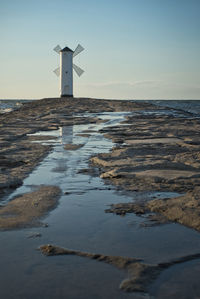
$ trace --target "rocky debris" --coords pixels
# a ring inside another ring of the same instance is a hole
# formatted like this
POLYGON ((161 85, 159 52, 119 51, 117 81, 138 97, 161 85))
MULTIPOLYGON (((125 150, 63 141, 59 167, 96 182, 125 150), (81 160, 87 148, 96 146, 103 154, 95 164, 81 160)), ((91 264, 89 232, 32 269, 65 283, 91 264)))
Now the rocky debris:
POLYGON ((161 214, 156 214, 153 213, 145 215, 147 216, 145 220, 144 221, 140 223, 140 227, 142 228, 146 228, 158 226, 167 224, 171 223, 171 221, 169 221, 166 217, 161 214))
POLYGON ((89 134, 93 133, 97 133, 97 131, 92 129, 86 129, 88 130, 83 130, 82 133, 84 134, 88 134, 89 132, 89 134))
POLYGON ((134 213, 137 215, 147 215, 147 217, 151 222, 143 223, 142 226, 151 226, 152 222, 158 225, 158 223, 163 224, 170 222, 168 221, 176 222, 183 225, 194 229, 200 232, 200 187, 195 187, 193 191, 189 191, 184 195, 173 198, 157 199, 152 200, 147 202, 137 203, 122 203, 112 204, 110 208, 105 210, 106 213, 112 213, 123 216, 129 213, 134 213), (152 212, 156 214, 148 214, 152 212))
POLYGON ((119 203, 115 204, 112 204, 110 209, 106 209, 105 212, 108 213, 113 213, 117 215, 121 215, 123 216, 127 214, 128 213, 135 213, 137 215, 142 215, 146 213, 147 211, 147 210, 143 204, 129 203, 119 203))
POLYGON ((5 189, 6 188, 10 189, 14 189, 18 187, 23 184, 23 181, 20 179, 16 177, 10 178, 10 176, 5 174, 0 174, 0 191, 5 189))
POLYGON ((33 233, 30 233, 28 236, 28 238, 37 238, 42 236, 42 234, 37 232, 33 233))
MULTIPOLYGON (((174 116, 154 114, 144 115, 139 111, 133 116, 127 116, 127 120, 123 126, 108 127, 101 132, 107 137, 111 138, 115 141, 118 141, 124 145, 113 148, 112 152, 107 154, 101 154, 91 159, 92 163, 101 169, 101 177, 110 181, 119 187, 131 191, 143 191, 149 190, 186 192, 190 191, 199 186, 200 180, 200 139, 199 135, 200 123, 199 119, 190 117, 190 119, 174 116)), ((158 200, 154 201, 154 207, 148 207, 150 211, 155 211, 164 214, 161 209, 156 208, 161 202, 162 206, 171 202, 181 205, 181 201, 185 198, 180 198, 175 201, 169 198, 168 201, 158 200)), ((184 221, 172 215, 167 208, 168 214, 167 219, 188 225, 198 229, 198 224, 193 224, 186 221, 184 215, 184 221)), ((115 211, 119 214, 125 214, 130 211, 130 206, 120 210, 115 211)), ((146 106, 145 109, 152 109, 146 106)), ((194 214, 194 211, 189 212, 194 214)), ((186 196, 192 196, 187 194, 186 196)))
POLYGON ((37 226, 41 225, 40 218, 44 216, 47 212, 53 209, 57 205, 59 196, 60 196, 61 192, 60 188, 56 186, 39 186, 38 190, 20 195, 14 198, 5 206, 1 206, 0 211, 0 230, 8 230, 20 228, 37 226))
POLYGON ((84 146, 84 144, 65 144, 64 147, 65 150, 76 150, 84 146))
POLYGON ((99 174, 98 170, 97 169, 93 167, 88 167, 90 168, 82 168, 78 170, 77 169, 77 174, 83 174, 93 176, 98 176, 99 174))
POLYGON ((186 256, 167 262, 153 265, 144 263, 143 261, 138 259, 119 256, 112 256, 73 250, 52 245, 48 244, 49 245, 44 245, 40 246, 40 250, 43 254, 48 256, 63 255, 74 255, 87 258, 112 265, 122 270, 126 270, 128 274, 128 278, 124 279, 119 286, 122 291, 129 292, 148 292, 148 288, 153 281, 159 276, 162 271, 174 265, 182 263, 196 259, 200 257, 200 253, 195 254, 186 256))
POLYGON ((122 126, 108 127, 100 131, 108 138, 114 140, 119 139, 123 143, 114 147, 111 152, 100 154, 91 158, 91 164, 99 168, 100 176, 106 182, 114 184, 119 189, 124 189, 128 191, 168 191, 186 193, 182 197, 163 199, 156 199, 142 206, 136 203, 132 203, 113 205, 105 212, 111 212, 122 215, 133 212, 137 214, 152 212, 156 213, 155 217, 164 217, 161 222, 166 220, 177 222, 200 231, 200 227, 199 216, 200 216, 198 192, 200 183, 200 119, 191 117, 189 118, 164 114, 161 116, 155 113, 143 114, 138 111, 137 114, 133 113, 127 117, 122 126))
POLYGON ((124 216, 128 213, 133 213, 137 215, 137 216, 141 216, 145 217, 145 219, 141 224, 140 222, 140 227, 151 227, 159 225, 164 224, 170 223, 169 219, 165 216, 161 214, 155 213, 151 213, 151 211, 148 207, 148 206, 145 202, 135 203, 130 202, 128 203, 121 203, 113 204, 112 203, 111 208, 105 210, 106 213, 112 213, 117 215, 124 216))
POLYGON ((78 133, 80 134, 76 134, 76 136, 88 138, 92 135, 84 133, 78 133))
POLYGON ((157 213, 162 215, 167 219, 174 222, 177 222, 188 227, 193 228, 198 231, 200 231, 200 187, 195 187, 193 191, 188 191, 185 195, 174 198, 162 199, 156 199, 151 201, 146 204, 146 208, 153 212, 157 213))

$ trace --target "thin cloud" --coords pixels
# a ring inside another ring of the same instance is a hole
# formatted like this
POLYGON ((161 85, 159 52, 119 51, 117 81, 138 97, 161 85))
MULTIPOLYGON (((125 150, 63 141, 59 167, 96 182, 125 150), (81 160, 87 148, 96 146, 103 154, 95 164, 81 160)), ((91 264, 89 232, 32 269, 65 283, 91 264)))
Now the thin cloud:
POLYGON ((104 83, 93 83, 85 85, 80 86, 80 91, 85 95, 93 97, 98 97, 122 99, 122 98, 131 99, 189 99, 200 99, 200 85, 196 84, 182 83, 169 81, 155 80, 140 80, 136 81, 130 82, 125 82, 115 81, 104 83))
POLYGON ((128 82, 124 82, 116 81, 104 83, 95 83, 89 84, 86 86, 91 87, 99 88, 106 87, 114 87, 118 86, 123 87, 128 87, 145 86, 149 85, 148 86, 152 85, 154 86, 159 84, 163 82, 162 81, 150 80, 140 80, 142 81, 128 82))

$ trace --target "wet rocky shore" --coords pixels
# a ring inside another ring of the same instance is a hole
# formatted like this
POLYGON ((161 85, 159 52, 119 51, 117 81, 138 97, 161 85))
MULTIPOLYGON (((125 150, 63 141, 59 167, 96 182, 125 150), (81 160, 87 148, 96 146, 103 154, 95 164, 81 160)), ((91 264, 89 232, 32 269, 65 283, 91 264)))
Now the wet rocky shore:
POLYGON ((165 115, 152 111, 147 115, 138 112, 133 115, 127 116, 127 120, 121 126, 117 126, 103 130, 102 133, 107 137, 118 143, 116 147, 109 153, 99 154, 98 156, 91 158, 92 164, 99 166, 101 173, 101 178, 108 180, 121 189, 134 192, 143 191, 170 191, 180 193, 181 197, 167 199, 155 199, 150 202, 142 202, 134 205, 130 204, 113 205, 107 212, 111 212, 123 215, 129 212, 137 212, 142 214, 152 212, 157 212, 159 220, 161 215, 168 220, 177 222, 200 231, 200 197, 199 193, 200 175, 200 138, 199 134, 200 126, 200 119, 195 117, 182 115, 183 116, 165 114, 165 115))
MULTIPOLYGON (((125 216, 132 213, 148 220, 147 226, 160 225, 168 223, 177 223, 200 232, 200 197, 199 193, 200 175, 200 119, 190 113, 163 107, 157 107, 149 102, 94 99, 80 98, 50 98, 23 104, 20 109, 0 115, 0 199, 3 203, 0 208, 0 230, 8 231, 43 225, 40 220, 50 211, 56 209, 61 194, 68 196, 70 192, 62 190, 56 185, 42 185, 27 193, 15 196, 12 200, 5 200, 17 188, 53 149, 53 145, 44 142, 53 139, 48 133, 60 128, 74 125, 99 124, 105 121, 97 116, 91 116, 90 113, 111 112, 129 112, 121 123, 113 126, 106 126, 99 132, 105 137, 113 141, 114 146, 111 151, 107 153, 91 154, 88 169, 80 169, 79 173, 93 175, 98 173, 106 185, 112 185, 118 191, 128 195, 145 194, 144 192, 166 192, 166 197, 153 196, 153 198, 142 196, 137 200, 126 202, 114 203, 103 210, 108 216, 119 215, 115 217, 125 216), (39 131, 45 131, 44 135, 33 135, 39 131), (170 192, 176 196, 167 196, 170 192)), ((124 256, 105 255, 97 250, 98 253, 94 253, 64 248, 54 245, 41 245, 40 250, 46 255, 75 255, 106 263, 128 272, 128 278, 121 282, 120 289, 127 292, 140 292, 132 298, 153 298, 148 294, 150 285, 154 282, 163 271, 177 264, 181 264, 192 260, 199 259, 199 253, 185 255, 155 264, 149 264, 134 255, 128 258, 124 256)), ((75 144, 67 143, 62 146, 67 151, 76 151, 83 147, 85 143, 75 144)), ((92 129, 79 134, 80 138, 88 138, 92 132, 92 129)))
POLYGON ((83 114, 87 112, 91 113, 105 111, 128 111, 142 109, 142 107, 147 107, 151 110, 152 106, 144 103, 142 104, 120 101, 114 101, 89 99, 54 98, 50 99, 44 99, 23 104, 23 106, 18 110, 8 113, 0 115, 0 165, 1 169, 0 174, 0 198, 22 184, 23 180, 46 155, 51 150, 50 146, 31 142, 40 139, 48 139, 48 137, 39 137, 35 138, 28 135, 40 131, 56 130, 60 127, 73 125, 75 124, 96 123, 100 120, 94 118, 79 116, 76 114, 83 114))

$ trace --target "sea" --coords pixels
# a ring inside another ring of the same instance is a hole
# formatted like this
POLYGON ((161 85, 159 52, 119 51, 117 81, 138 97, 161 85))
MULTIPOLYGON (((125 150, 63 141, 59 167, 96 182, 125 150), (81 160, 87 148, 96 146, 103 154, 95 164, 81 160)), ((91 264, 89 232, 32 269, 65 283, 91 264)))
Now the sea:
MULTIPOLYGON (((200 99, 198 100, 130 100, 133 101, 138 101, 149 102, 155 105, 164 107, 168 107, 181 111, 187 112, 196 117, 200 117, 200 99)), ((31 100, 21 99, 0 99, 0 114, 5 113, 11 112, 11 111, 19 109, 23 104, 28 102, 35 101, 35 99, 31 100)))
POLYGON ((0 114, 11 112, 11 111, 19 109, 23 104, 24 103, 30 102, 34 100, 18 99, 0 99, 0 114))

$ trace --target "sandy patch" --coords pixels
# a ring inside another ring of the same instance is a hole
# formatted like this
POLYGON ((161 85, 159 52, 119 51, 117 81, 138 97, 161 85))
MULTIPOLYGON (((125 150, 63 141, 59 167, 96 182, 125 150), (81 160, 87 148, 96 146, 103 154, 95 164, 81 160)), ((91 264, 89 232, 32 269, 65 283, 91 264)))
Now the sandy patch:
POLYGON ((61 192, 60 188, 53 186, 41 186, 38 190, 18 196, 11 200, 7 205, 0 208, 0 229, 5 230, 9 230, 19 228, 29 227, 41 225, 39 219, 44 216, 47 212, 51 210, 57 205, 59 196, 61 192))
POLYGON ((181 139, 175 138, 152 138, 150 139, 125 139, 125 143, 128 144, 149 144, 164 143, 168 143, 166 144, 172 143, 176 143, 181 142, 181 139))

